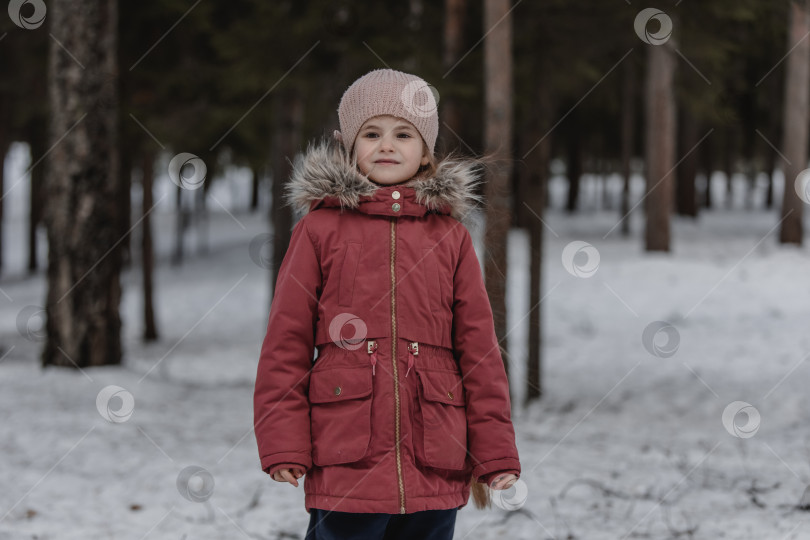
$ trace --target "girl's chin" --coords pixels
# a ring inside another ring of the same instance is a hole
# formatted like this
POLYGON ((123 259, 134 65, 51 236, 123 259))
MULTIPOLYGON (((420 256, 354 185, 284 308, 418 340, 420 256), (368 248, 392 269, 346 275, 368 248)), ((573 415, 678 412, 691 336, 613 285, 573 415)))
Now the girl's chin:
POLYGON ((399 184, 400 184, 406 181, 408 179, 402 180, 400 180, 383 182, 376 180, 370 177, 368 177, 369 180, 376 185, 383 187, 399 184))

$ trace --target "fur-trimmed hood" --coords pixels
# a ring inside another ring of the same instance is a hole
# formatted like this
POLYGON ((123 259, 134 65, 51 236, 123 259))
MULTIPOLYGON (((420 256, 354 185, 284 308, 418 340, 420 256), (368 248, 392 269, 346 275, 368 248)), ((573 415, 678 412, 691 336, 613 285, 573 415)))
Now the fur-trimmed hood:
MULTIPOLYGON (((307 147, 306 153, 296 155, 290 180, 285 186, 284 196, 286 204, 292 206, 297 215, 303 215, 318 207, 329 206, 362 210, 362 203, 374 202, 377 191, 384 187, 374 183, 361 173, 338 142, 325 138, 307 147)), ((481 181, 481 168, 474 160, 450 157, 439 161, 432 177, 414 179, 391 187, 402 189, 412 188, 415 202, 424 207, 424 213, 437 213, 450 215, 460 222, 469 223, 483 198, 474 192, 481 181)))

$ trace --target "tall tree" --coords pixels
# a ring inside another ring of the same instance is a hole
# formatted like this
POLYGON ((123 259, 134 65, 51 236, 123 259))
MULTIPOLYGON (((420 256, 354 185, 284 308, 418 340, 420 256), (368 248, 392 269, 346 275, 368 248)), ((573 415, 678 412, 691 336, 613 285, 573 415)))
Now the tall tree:
POLYGON ((116 116, 117 105, 115 85, 104 84, 117 70, 117 4, 115 0, 56 0, 50 4, 48 13, 51 31, 58 38, 51 43, 49 58, 49 91, 52 113, 46 187, 48 194, 44 216, 49 242, 48 287, 46 303, 47 321, 47 339, 41 358, 43 365, 82 367, 121 363, 119 303, 121 295, 118 204, 120 179, 118 168, 116 116))
POLYGON ((696 186, 696 179, 698 171, 700 154, 695 148, 699 139, 697 120, 689 109, 684 106, 678 111, 680 120, 677 139, 678 155, 684 156, 676 171, 676 191, 675 206, 679 215, 696 217, 698 212, 696 186))
MULTIPOLYGON (((448 70, 453 69, 459 59, 464 41, 464 27, 466 0, 445 0, 443 56, 443 69, 448 70)), ((462 113, 457 97, 451 92, 445 91, 442 97, 442 120, 446 128, 442 130, 444 141, 444 146, 448 148, 460 146, 457 138, 462 132, 462 113)))
POLYGON ((622 189, 620 197, 620 214, 623 218, 621 222, 621 232, 623 236, 630 236, 630 220, 628 216, 630 208, 631 159, 633 155, 636 107, 636 94, 635 90, 636 72, 634 62, 630 59, 622 65, 621 116, 620 125, 621 147, 620 154, 622 181, 622 189))
POLYGON ((144 324, 143 339, 147 342, 158 340, 158 333, 154 310, 154 289, 153 284, 154 254, 152 236, 151 211, 153 206, 153 187, 155 152, 148 149, 143 152, 142 167, 142 224, 141 247, 141 261, 143 284, 143 308, 144 324))
POLYGON ((288 87, 277 96, 276 103, 277 107, 275 133, 272 147, 273 163, 272 199, 270 220, 273 225, 273 264, 270 276, 272 290, 275 291, 275 286, 280 266, 289 245, 293 223, 292 209, 288 206, 284 206, 283 195, 283 187, 292 170, 291 161, 300 146, 304 107, 300 92, 288 87))
POLYGON ((808 155, 808 93, 810 89, 810 43, 807 39, 807 35, 810 31, 810 2, 806 0, 793 0, 790 2, 786 70, 785 95, 783 113, 783 153, 787 160, 784 172, 785 181, 782 211, 782 223, 780 233, 780 242, 801 245, 803 240, 802 219, 803 204, 794 187, 794 183, 800 172, 807 167, 808 155))
POLYGON ((673 85, 676 62, 672 36, 663 44, 647 45, 648 51, 646 98, 646 159, 647 171, 645 247, 647 251, 670 251, 670 216, 672 207, 674 166, 675 162, 676 110, 673 85))
POLYGON ((487 180, 485 194, 487 203, 486 208, 485 262, 484 269, 485 279, 493 313, 495 330, 500 342, 507 374, 509 367, 507 357, 505 291, 507 268, 506 248, 511 221, 510 168, 512 157, 512 25, 510 0, 485 0, 484 25, 487 30, 484 55, 485 93, 485 150, 499 158, 498 165, 490 170, 487 180))
MULTIPOLYGON (((532 145, 539 141, 534 150, 526 155, 529 172, 528 176, 527 203, 533 212, 525 218, 530 242, 530 310, 529 319, 527 375, 524 405, 541 398, 543 393, 542 360, 542 312, 540 303, 543 294, 542 287, 543 250, 545 230, 543 220, 546 204, 547 187, 550 170, 552 136, 543 136, 550 131, 552 123, 551 113, 553 106, 550 86, 541 83, 536 86, 536 102, 529 115, 532 128, 529 131, 532 135, 526 145, 532 145)), ((543 74, 550 72, 548 58, 541 58, 538 63, 538 73, 543 74)))

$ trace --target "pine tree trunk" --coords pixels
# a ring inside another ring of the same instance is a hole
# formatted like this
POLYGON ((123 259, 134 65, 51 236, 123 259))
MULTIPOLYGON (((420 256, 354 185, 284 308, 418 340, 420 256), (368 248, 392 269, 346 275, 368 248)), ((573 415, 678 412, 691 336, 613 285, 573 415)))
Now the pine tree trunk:
POLYGON ((251 169, 252 176, 251 183, 251 193, 250 206, 249 208, 250 212, 254 212, 258 209, 259 201, 259 197, 260 177, 258 169, 256 166, 252 166, 251 169))
MULTIPOLYGON (((45 191, 43 187, 46 181, 46 167, 41 164, 31 170, 31 182, 28 236, 28 274, 34 274, 38 268, 38 252, 37 229, 42 219, 42 210, 45 203, 45 191)), ((31 150, 32 161, 44 156, 47 149, 47 126, 38 124, 30 130, 28 137, 31 150)))
POLYGON ((777 155, 776 152, 769 148, 766 159, 766 166, 767 180, 766 193, 765 208, 769 210, 773 208, 774 197, 773 196, 773 180, 774 170, 776 166, 776 159, 777 155))
POLYGON ((192 197, 194 193, 189 193, 178 184, 176 187, 175 212, 175 238, 174 251, 171 260, 172 266, 178 266, 182 264, 185 252, 185 232, 187 228, 189 220, 189 215, 184 197, 192 197))
POLYGON ((9 146, 8 138, 6 134, 4 125, 0 125, 0 198, 0 225, 0 274, 2 274, 4 265, 3 256, 3 236, 4 214, 3 210, 5 202, 5 189, 4 166, 5 159, 9 146))
MULTIPOLYGON (((443 67, 445 71, 450 70, 459 59, 463 44, 463 38, 464 16, 466 8, 466 0, 445 0, 444 42, 443 59, 443 67)), ((439 131, 443 133, 445 151, 458 147, 460 142, 457 137, 460 137, 463 131, 462 120, 462 112, 459 106, 457 98, 452 94, 442 97, 442 122, 446 125, 439 131)))
POLYGON ((303 104, 301 94, 293 90, 288 90, 280 93, 276 103, 276 135, 272 152, 273 158, 273 170, 271 220, 273 224, 273 262, 271 276, 271 289, 274 291, 280 265, 286 253, 290 241, 293 224, 293 217, 289 206, 283 206, 283 186, 287 181, 291 172, 291 163, 299 149, 302 136, 303 114, 303 104))
POLYGON ((646 106, 646 145, 647 183, 645 249, 649 251, 670 251, 670 215, 672 207, 675 143, 676 128, 675 123, 675 102, 673 88, 673 81, 676 62, 673 40, 672 38, 663 45, 648 45, 647 87, 646 106))
POLYGON ((197 246, 197 254, 207 255, 210 251, 210 223, 209 214, 207 206, 207 193, 211 183, 206 181, 201 189, 195 190, 193 194, 194 203, 193 212, 193 222, 196 230, 197 246))
POLYGON ((623 178, 623 185, 620 200, 621 232, 622 236, 629 236, 630 232, 630 197, 631 161, 634 144, 635 108, 636 101, 635 96, 635 67, 633 61, 625 61, 622 67, 622 86, 621 131, 621 166, 623 178))
POLYGON ((157 341, 158 335, 154 314, 153 291, 153 280, 154 258, 151 221, 151 211, 153 204, 154 154, 148 150, 143 154, 142 167, 143 174, 142 179, 142 236, 141 240, 142 244, 141 255, 143 283, 144 329, 143 337, 146 342, 157 341))
MULTIPOLYGON (((132 257, 130 241, 131 236, 128 232, 132 226, 131 219, 131 183, 132 157, 125 141, 124 144, 119 143, 119 159, 120 165, 121 183, 119 191, 119 228, 122 239, 120 244, 121 254, 122 268, 128 268, 132 263, 132 257)), ((122 137, 119 133, 119 139, 122 137)))
MULTIPOLYGON (((537 103, 533 110, 530 135, 527 145, 534 144, 533 141, 540 140, 540 144, 527 156, 530 175, 528 195, 529 205, 533 212, 527 216, 527 225, 530 241, 530 299, 529 332, 525 406, 541 398, 543 394, 542 359, 542 304, 538 304, 542 297, 542 258, 545 229, 542 221, 546 204, 545 199, 550 168, 552 136, 542 137, 551 128, 553 108, 549 85, 539 84, 537 90, 537 103)), ((547 72, 547 66, 541 66, 541 72, 547 72)))
POLYGON ((488 29, 484 50, 485 108, 485 151, 499 157, 500 162, 488 175, 485 192, 486 202, 486 221, 484 274, 494 319, 494 327, 500 343, 506 371, 509 372, 506 320, 505 289, 507 270, 506 250, 511 219, 510 175, 512 155, 512 95, 513 91, 512 70, 512 25, 511 14, 507 15, 511 7, 511 0, 485 0, 484 11, 484 28, 488 29))
POLYGON ((711 180, 715 162, 714 157, 714 152, 715 146, 710 136, 704 141, 699 149, 701 168, 705 176, 705 185, 701 200, 701 206, 705 208, 712 208, 711 180))
POLYGON ((49 56, 49 85, 52 120, 50 138, 52 150, 48 156, 47 189, 48 194, 47 207, 43 215, 48 231, 49 247, 46 340, 41 359, 43 366, 52 365, 78 367, 120 364, 121 356, 119 304, 121 295, 118 202, 120 185, 116 124, 117 98, 114 86, 102 84, 110 74, 117 74, 116 55, 117 3, 113 0, 53 0, 48 9, 49 24, 58 32, 60 43, 51 42, 49 56), (84 69, 75 60, 81 59, 84 69))
POLYGON ((699 155, 697 149, 692 150, 698 141, 698 127, 694 117, 689 111, 683 109, 680 114, 681 120, 681 129, 679 133, 680 149, 679 155, 685 156, 679 165, 676 174, 676 205, 678 214, 693 217, 697 216, 696 180, 699 155))
POLYGON ((567 145, 567 165, 568 187, 568 193, 566 205, 566 212, 571 213, 576 212, 579 200, 580 182, 582 174, 582 154, 580 141, 578 135, 570 136, 567 145))
POLYGON ((783 118, 784 134, 783 139, 783 152, 788 162, 785 167, 785 178, 780 235, 780 243, 789 243, 802 245, 803 239, 802 218, 803 202, 799 197, 795 188, 795 181, 801 171, 807 167, 808 155, 807 147, 808 141, 808 94, 810 90, 810 42, 805 38, 810 29, 810 6, 808 0, 794 1, 790 2, 788 34, 788 52, 786 63, 786 76, 783 118))

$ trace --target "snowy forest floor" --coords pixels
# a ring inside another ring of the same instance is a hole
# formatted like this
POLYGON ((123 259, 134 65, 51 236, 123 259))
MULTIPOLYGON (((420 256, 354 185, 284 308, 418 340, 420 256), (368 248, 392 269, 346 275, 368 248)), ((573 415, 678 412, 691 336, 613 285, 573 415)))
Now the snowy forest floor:
MULTIPOLYGON (((548 211, 543 272, 543 400, 523 408, 528 317, 528 239, 523 231, 512 231, 509 240, 508 318, 514 417, 527 499, 519 510, 476 510, 471 502, 458 513, 455 539, 557 539, 678 538, 787 539, 810 538, 809 514, 797 508, 810 479, 810 331, 810 250, 778 246, 777 212, 714 210, 694 220, 673 218, 673 251, 668 254, 644 254, 641 243, 642 215, 633 214, 631 238, 621 238, 618 229, 605 236, 618 219, 613 211, 571 216, 556 210, 548 211), (588 241, 599 253, 598 269, 588 278, 573 276, 562 264, 563 249, 572 241, 588 241), (760 421, 741 412, 731 424, 723 422, 724 409, 735 401, 746 402, 760 413, 760 421), (643 342, 644 329, 657 320, 672 324, 669 343, 663 331, 643 342)), ((267 320, 269 274, 250 259, 249 241, 267 229, 263 215, 211 213, 211 251, 190 257, 178 268, 167 264, 174 224, 170 214, 156 214, 155 232, 161 255, 156 273, 156 312, 161 338, 156 344, 143 345, 139 271, 125 272, 122 308, 125 359, 123 366, 79 370, 39 368, 40 342, 23 339, 17 328, 18 313, 27 305, 43 305, 46 287, 43 273, 0 281, 0 408, 4 412, 0 429, 0 539, 301 539, 309 518, 303 506, 303 488, 274 482, 260 470, 252 424, 252 392, 258 353, 267 320), (175 486, 179 473, 190 464, 206 468, 216 481, 211 497, 201 504, 184 499, 175 486), (96 407, 100 390, 116 384, 134 396, 133 415, 124 422, 108 423, 96 407)))

